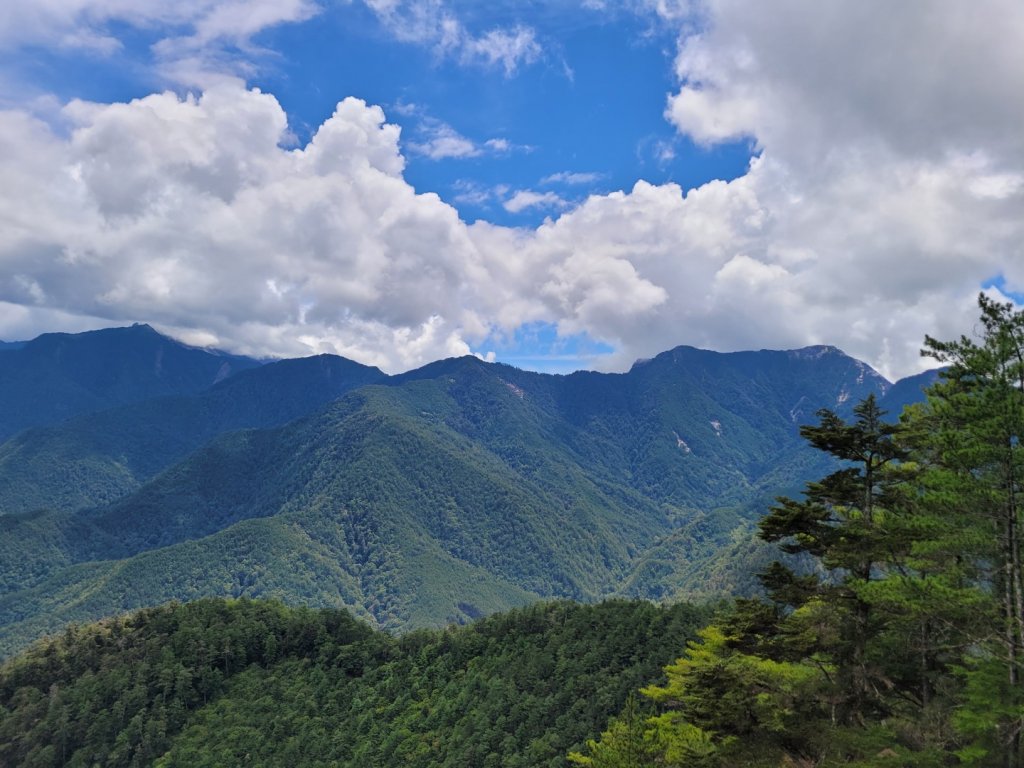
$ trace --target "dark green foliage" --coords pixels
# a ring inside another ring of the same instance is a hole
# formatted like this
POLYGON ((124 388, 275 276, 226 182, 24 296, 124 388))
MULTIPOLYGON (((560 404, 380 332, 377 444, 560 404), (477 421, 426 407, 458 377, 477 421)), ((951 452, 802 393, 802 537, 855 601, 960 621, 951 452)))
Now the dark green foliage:
POLYGON ((577 747, 623 705, 630 690, 652 676, 705 617, 690 607, 657 608, 647 603, 615 602, 586 607, 562 603, 536 606, 489 618, 465 628, 412 633, 398 640, 370 630, 342 612, 289 609, 277 603, 203 600, 192 604, 167 606, 64 631, 0 667, 0 764, 29 766, 80 765, 232 766, 237 765, 339 766, 534 767, 564 765, 564 752, 577 747))
POLYGON ((148 609, 136 614, 83 627, 72 626, 0 668, 0 699, 4 706, 0 728, 0 763, 7 765, 148 765, 171 746, 171 737, 187 724, 189 713, 222 695, 231 677, 253 665, 266 667, 287 658, 316 658, 337 648, 370 641, 372 632, 344 613, 288 609, 276 603, 206 601, 148 609))

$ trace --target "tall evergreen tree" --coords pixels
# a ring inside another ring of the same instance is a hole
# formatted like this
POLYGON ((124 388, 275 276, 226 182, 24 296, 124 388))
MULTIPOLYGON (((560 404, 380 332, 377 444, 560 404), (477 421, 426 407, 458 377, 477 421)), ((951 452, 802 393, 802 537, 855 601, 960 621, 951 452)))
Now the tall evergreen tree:
POLYGON ((872 604, 863 594, 864 587, 887 573, 886 568, 908 547, 898 534, 890 504, 893 494, 886 467, 906 457, 894 437, 897 427, 882 420, 884 415, 873 395, 854 407, 854 420, 848 424, 830 410, 819 411, 819 425, 802 427, 801 434, 815 447, 842 461, 840 468, 819 481, 807 484, 803 499, 783 498, 760 523, 762 539, 781 543, 784 552, 816 558, 827 573, 823 576, 800 576, 777 562, 762 577, 771 598, 793 610, 813 599, 829 604, 836 612, 838 642, 830 644, 829 655, 836 665, 837 719, 844 723, 863 723, 867 717, 887 711, 879 684, 882 673, 869 659, 868 641, 879 632, 883 618, 873 613, 872 604))
POLYGON ((947 612, 957 604, 948 601, 946 617, 962 624, 963 642, 971 647, 964 661, 966 684, 958 721, 970 744, 961 753, 968 764, 1003 765, 1013 768, 1024 765, 1021 743, 1024 715, 1024 564, 1022 557, 1022 502, 1024 495, 1024 314, 1011 304, 994 301, 983 294, 978 297, 981 313, 978 337, 943 342, 927 337, 924 353, 947 365, 940 382, 931 389, 927 403, 907 422, 918 427, 913 439, 918 453, 930 464, 924 478, 926 490, 933 494, 932 512, 941 514, 945 547, 934 546, 934 552, 952 551, 945 568, 959 580, 958 586, 974 586, 976 595, 987 598, 988 614, 997 618, 994 634, 991 622, 962 623, 962 617, 947 612))
MULTIPOLYGON (((888 606, 876 607, 869 588, 886 577, 911 546, 893 508, 900 499, 900 476, 888 470, 906 457, 895 437, 896 427, 886 422, 876 400, 871 396, 856 406, 850 424, 828 409, 819 412, 819 423, 800 430, 809 443, 837 459, 838 468, 820 481, 808 483, 802 499, 781 498, 761 522, 761 536, 791 554, 798 566, 775 563, 761 576, 772 602, 739 601, 690 645, 684 658, 665 670, 669 683, 642 690, 662 711, 648 721, 647 742, 658 746, 661 765, 857 765, 909 765, 914 747, 883 722, 897 710, 893 688, 913 688, 918 682, 904 674, 906 651, 881 653, 876 643, 895 619, 888 606)), ((590 754, 609 765, 627 749, 629 730, 621 722, 614 725, 590 754)))

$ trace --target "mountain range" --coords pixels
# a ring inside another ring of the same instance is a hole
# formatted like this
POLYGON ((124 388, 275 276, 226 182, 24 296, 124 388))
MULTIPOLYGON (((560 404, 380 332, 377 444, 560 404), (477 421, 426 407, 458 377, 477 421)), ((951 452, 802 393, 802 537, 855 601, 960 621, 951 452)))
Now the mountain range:
POLYGON ((348 609, 378 628, 398 630, 458 623, 547 597, 591 601, 615 595, 662 599, 742 593, 754 588, 753 572, 774 553, 751 536, 754 522, 778 493, 793 493, 828 466, 798 435, 823 406, 847 415, 857 401, 873 393, 894 418, 935 376, 928 373, 892 384, 866 365, 829 346, 725 354, 678 346, 621 374, 543 375, 467 357, 445 360, 396 376, 332 355, 268 362, 188 347, 142 325, 80 334, 48 334, 31 341, 0 346, 0 518, 0 655, 73 621, 84 621, 163 602, 204 597, 274 597, 286 602, 348 609))

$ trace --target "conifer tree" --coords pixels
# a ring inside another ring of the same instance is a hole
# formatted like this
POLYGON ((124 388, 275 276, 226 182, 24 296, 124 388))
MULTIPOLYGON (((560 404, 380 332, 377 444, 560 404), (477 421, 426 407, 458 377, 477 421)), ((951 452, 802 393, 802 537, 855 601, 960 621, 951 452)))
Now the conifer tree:
POLYGON ((943 617, 957 625, 970 652, 964 657, 965 685, 957 722, 969 742, 961 754, 967 764, 1022 766, 1021 736, 1024 725, 1024 560, 1022 556, 1022 503, 1024 499, 1024 314, 1011 304, 994 301, 983 294, 978 297, 981 313, 978 339, 963 336, 957 341, 943 342, 927 337, 924 353, 947 365, 940 382, 930 390, 927 404, 908 419, 909 426, 918 426, 914 441, 918 454, 930 463, 923 482, 934 498, 931 514, 940 513, 945 547, 933 547, 933 552, 953 552, 946 559, 946 573, 956 577, 958 587, 974 588, 976 621, 964 621, 955 601, 947 601, 943 617), (997 642, 991 643, 994 623, 997 642))
MULTIPOLYGON (((772 602, 737 601, 667 673, 669 684, 643 689, 659 706, 659 715, 648 720, 647 742, 659 746, 657 765, 672 765, 670 747, 709 746, 700 760, 709 765, 934 766, 1024 767, 1024 558, 1022 554, 1024 478, 1024 312, 981 296, 979 334, 946 343, 927 337, 925 353, 947 366, 923 404, 909 408, 898 427, 886 423, 873 397, 858 405, 849 424, 829 410, 819 412, 819 423, 801 430, 813 446, 832 455, 840 466, 829 476, 808 484, 802 499, 781 498, 761 522, 761 537, 776 542, 797 560, 774 564, 760 577, 772 602)), ((600 742, 610 756, 621 739, 600 742)))
MULTIPOLYGON (((881 720, 893 713, 891 664, 903 662, 898 656, 883 657, 874 646, 893 616, 876 609, 866 593, 910 547, 892 509, 899 495, 888 469, 906 456, 873 396, 856 406, 850 424, 828 409, 819 412, 819 423, 800 430, 809 443, 837 459, 838 469, 819 481, 809 483, 801 499, 781 498, 761 522, 761 536, 795 557, 800 568, 776 562, 761 576, 772 602, 741 600, 701 633, 701 642, 692 643, 683 658, 665 670, 669 683, 641 691, 661 707, 661 713, 649 720, 648 740, 660 748, 660 765, 852 765, 860 759, 870 762, 887 748, 898 765, 910 765, 910 750, 881 720)), ((626 749, 622 722, 615 723, 592 753, 609 761, 626 749)))
POLYGON ((882 619, 873 613, 871 602, 862 594, 867 585, 886 574, 886 569, 907 545, 894 525, 890 502, 893 496, 886 468, 906 456, 894 437, 897 427, 886 422, 873 394, 854 407, 854 420, 849 424, 828 409, 819 412, 819 425, 802 427, 801 434, 815 447, 843 462, 838 469, 821 480, 807 485, 803 499, 781 498, 760 523, 762 539, 781 543, 784 552, 816 558, 825 571, 825 576, 798 576, 790 569, 776 562, 762 577, 771 598, 793 610, 814 600, 830 605, 839 624, 827 652, 837 669, 836 688, 842 694, 836 715, 842 723, 863 723, 867 717, 887 710, 877 679, 882 672, 871 663, 868 653, 869 640, 879 632, 882 619))

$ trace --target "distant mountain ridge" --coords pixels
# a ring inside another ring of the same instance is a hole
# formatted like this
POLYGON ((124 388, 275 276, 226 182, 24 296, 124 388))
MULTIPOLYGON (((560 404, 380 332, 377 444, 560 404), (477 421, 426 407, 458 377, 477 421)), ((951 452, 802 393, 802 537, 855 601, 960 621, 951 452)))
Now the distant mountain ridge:
POLYGON ((616 594, 664 598, 693 593, 711 582, 719 592, 746 588, 750 524, 779 492, 794 492, 824 469, 822 457, 805 447, 797 431, 823 406, 847 413, 864 396, 912 398, 916 384, 895 387, 865 364, 831 347, 721 354, 679 346, 621 373, 538 374, 469 357, 439 361, 395 377, 331 355, 250 367, 206 388, 124 404, 21 433, 0 446, 0 508, 18 513, 0 516, 0 653, 73 620, 84 620, 156 603, 206 596, 273 596, 292 602, 348 607, 377 626, 392 629, 460 622, 546 596, 590 600, 616 594))
POLYGON ((58 422, 76 415, 160 396, 199 392, 237 372, 260 365, 258 360, 190 347, 160 334, 149 325, 137 325, 76 334, 48 333, 29 341, 0 348, 0 389, 4 394, 3 406, 0 410, 0 440, 26 428, 58 422))
POLYGON ((361 365, 336 356, 325 355, 282 361, 244 370, 198 393, 159 397, 73 417, 62 423, 28 429, 0 445, 0 515, 46 509, 68 511, 108 503, 140 487, 142 483, 222 433, 241 429, 273 427, 300 417, 356 387, 387 378, 379 369, 361 365))

